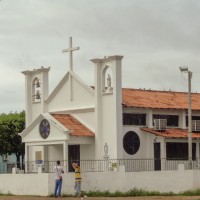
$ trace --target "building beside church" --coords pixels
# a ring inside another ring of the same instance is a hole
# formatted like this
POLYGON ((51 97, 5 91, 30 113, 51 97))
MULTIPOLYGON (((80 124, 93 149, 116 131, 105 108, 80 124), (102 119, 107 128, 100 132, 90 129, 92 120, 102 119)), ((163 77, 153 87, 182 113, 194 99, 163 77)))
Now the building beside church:
MULTIPOLYGON (((70 171, 70 161, 89 159, 93 160, 102 159, 151 159, 154 161, 152 166, 154 170, 159 170, 166 169, 169 162, 176 160, 187 161, 188 154, 187 137, 187 109, 188 111, 187 93, 182 92, 162 91, 155 91, 139 89, 126 88, 122 88, 122 60, 123 56, 116 55, 103 58, 92 59, 94 66, 94 86, 90 87, 73 71, 72 52, 79 48, 72 48, 72 43, 70 39, 70 48, 64 51, 68 51, 70 55, 69 60, 69 70, 60 81, 54 90, 49 95, 49 74, 50 68, 41 68, 29 71, 29 70, 21 72, 25 75, 25 95, 26 129, 20 134, 25 145, 25 163, 40 161, 47 162, 51 161, 62 160, 68 171, 70 171)), ((200 151, 200 113, 200 94, 196 93, 192 95, 193 124, 192 147, 194 163, 198 162, 200 151)), ((145 170, 147 165, 143 165, 145 170)))
POLYGON ((6 155, 0 156, 0 174, 11 173, 12 173, 12 168, 15 167, 15 166, 17 162, 16 156, 13 154, 9 155, 5 156, 6 155))

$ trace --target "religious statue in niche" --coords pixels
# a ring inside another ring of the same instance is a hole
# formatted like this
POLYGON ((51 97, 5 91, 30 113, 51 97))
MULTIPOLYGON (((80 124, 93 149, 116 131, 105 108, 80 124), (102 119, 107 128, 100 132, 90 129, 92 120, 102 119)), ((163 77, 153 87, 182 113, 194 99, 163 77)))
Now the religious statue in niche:
POLYGON ((105 143, 104 148, 104 156, 103 157, 106 162, 105 163, 105 171, 109 171, 109 160, 108 149, 108 145, 109 144, 105 143))
POLYGON ((112 85, 111 82, 112 84, 111 79, 111 77, 109 73, 107 76, 107 86, 106 93, 111 93, 113 89, 111 85, 112 85))
POLYGON ((108 157, 108 145, 109 144, 105 143, 104 148, 104 157, 108 157))
POLYGON ((107 79, 107 85, 109 89, 111 86, 111 78, 110 74, 108 74, 107 79))

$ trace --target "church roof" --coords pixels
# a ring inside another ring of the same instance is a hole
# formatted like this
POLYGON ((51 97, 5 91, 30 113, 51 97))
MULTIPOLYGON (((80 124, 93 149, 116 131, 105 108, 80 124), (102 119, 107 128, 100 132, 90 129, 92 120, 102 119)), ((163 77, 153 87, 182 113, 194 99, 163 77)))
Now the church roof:
MULTIPOLYGON (((123 106, 128 107, 146 108, 157 109, 188 109, 188 93, 184 92, 163 91, 144 90, 140 89, 133 89, 123 88, 122 91, 122 98, 123 106)), ((192 93, 192 110, 200 110, 200 93, 192 93)))
POLYGON ((50 114, 65 127, 69 130, 70 130, 70 135, 73 136, 80 136, 89 137, 94 136, 94 133, 85 126, 72 116, 69 114, 50 114))
MULTIPOLYGON (((176 128, 168 129, 164 131, 161 132, 161 131, 154 130, 153 128, 141 128, 141 130, 155 135, 158 136, 164 137, 167 138, 178 138, 176 139, 184 138, 188 138, 188 130, 186 129, 182 129, 176 128)), ((192 138, 195 139, 200 138, 200 134, 198 133, 192 133, 192 138)))

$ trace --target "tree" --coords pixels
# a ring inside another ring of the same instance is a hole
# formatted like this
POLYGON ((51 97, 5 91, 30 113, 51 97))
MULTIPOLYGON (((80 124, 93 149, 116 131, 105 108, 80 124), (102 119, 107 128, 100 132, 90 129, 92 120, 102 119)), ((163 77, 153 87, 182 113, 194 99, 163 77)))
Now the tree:
POLYGON ((25 113, 23 110, 21 113, 17 113, 1 114, 0 117, 0 155, 5 156, 10 155, 14 153, 16 155, 17 163, 17 167, 21 166, 20 165, 20 156, 22 156, 22 161, 23 161, 25 150, 24 145, 22 142, 21 136, 17 135, 24 130, 25 126, 25 113))

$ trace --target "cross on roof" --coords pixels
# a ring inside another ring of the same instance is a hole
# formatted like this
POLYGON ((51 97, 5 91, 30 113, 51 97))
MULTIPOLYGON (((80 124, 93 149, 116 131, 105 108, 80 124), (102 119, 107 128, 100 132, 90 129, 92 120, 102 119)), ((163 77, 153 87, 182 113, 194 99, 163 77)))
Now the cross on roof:
POLYGON ((81 49, 78 47, 74 47, 73 49, 72 44, 72 37, 69 37, 69 48, 67 49, 62 50, 62 53, 69 52, 69 70, 72 71, 73 71, 73 53, 72 55, 73 51, 81 49))

